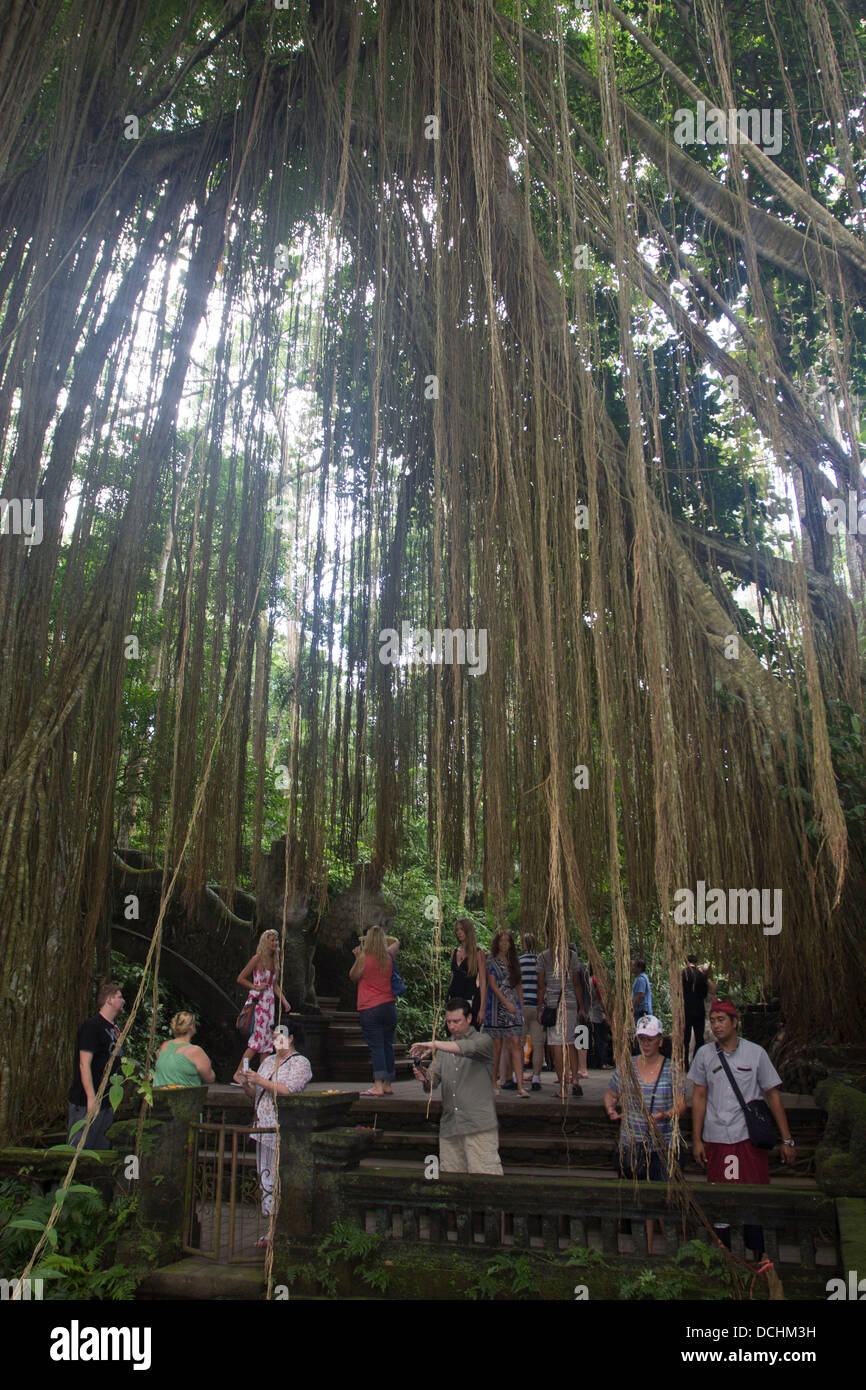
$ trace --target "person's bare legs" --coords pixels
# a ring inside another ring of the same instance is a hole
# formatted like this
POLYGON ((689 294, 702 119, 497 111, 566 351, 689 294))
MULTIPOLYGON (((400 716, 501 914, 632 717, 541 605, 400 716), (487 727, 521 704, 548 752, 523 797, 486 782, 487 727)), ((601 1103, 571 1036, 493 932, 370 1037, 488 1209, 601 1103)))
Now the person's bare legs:
POLYGON ((563 1063, 563 1048, 561 1045, 549 1044, 553 1059, 554 1067, 557 1079, 558 1087, 561 1096, 564 1096, 563 1063))
POLYGON ((496 1037, 494 1040, 493 1087, 495 1096, 500 1093, 499 1079, 500 1071, 500 1063, 503 1038, 496 1037))
POLYGON ((588 1079, 587 1061, 588 1051, 584 1049, 577 1049, 578 1069, 578 1077, 588 1079))
POLYGON ((509 1040, 509 1053, 517 1082, 518 1094, 522 1096, 529 1096, 523 1085, 523 1056, 522 1041, 519 1036, 512 1036, 509 1040))
POLYGON ((577 1051, 573 1044, 567 1044, 567 1071, 566 1084, 578 1084, 578 1064, 577 1051))

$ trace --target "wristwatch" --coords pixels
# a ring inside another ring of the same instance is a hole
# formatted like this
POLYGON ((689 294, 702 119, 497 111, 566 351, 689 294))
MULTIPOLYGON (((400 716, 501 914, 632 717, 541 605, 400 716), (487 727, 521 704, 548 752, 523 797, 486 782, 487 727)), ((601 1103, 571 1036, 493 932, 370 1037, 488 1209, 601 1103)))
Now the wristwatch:
POLYGON ((795 1141, 792 1137, 788 1139, 782 1139, 782 1143, 784 1146, 793 1147, 795 1146, 795 1141))

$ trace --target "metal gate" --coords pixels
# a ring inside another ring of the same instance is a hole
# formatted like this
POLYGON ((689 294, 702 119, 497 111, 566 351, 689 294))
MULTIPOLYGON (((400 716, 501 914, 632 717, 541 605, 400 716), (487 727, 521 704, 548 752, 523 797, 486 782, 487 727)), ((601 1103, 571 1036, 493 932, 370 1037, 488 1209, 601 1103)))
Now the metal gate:
POLYGON ((265 1252, 256 1246, 257 1240, 268 1232, 269 1220, 261 1213, 261 1196, 256 1163, 257 1144, 249 1141, 252 1134, 275 1134, 274 1129, 217 1123, 198 1122, 190 1126, 185 1193, 182 1249, 184 1253, 200 1255, 221 1264, 240 1263, 261 1263, 265 1252))

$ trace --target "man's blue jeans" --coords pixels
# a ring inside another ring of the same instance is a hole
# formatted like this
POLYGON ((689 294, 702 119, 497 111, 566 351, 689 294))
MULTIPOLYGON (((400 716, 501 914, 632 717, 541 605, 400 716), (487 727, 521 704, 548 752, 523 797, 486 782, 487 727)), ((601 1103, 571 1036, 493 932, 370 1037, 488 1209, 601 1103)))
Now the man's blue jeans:
MULTIPOLYGON (((112 1147, 106 1132, 114 1120, 114 1111, 110 1104, 102 1106, 89 1131, 85 1142, 87 1150, 107 1150, 112 1147)), ((86 1118, 88 1108, 68 1101, 68 1132, 78 1122, 86 1118)), ((83 1127, 74 1136, 70 1134, 66 1143, 81 1147, 83 1127)))
POLYGON ((371 1053, 374 1080, 391 1081, 395 1079, 394 1041, 397 1018, 396 1005, 393 1000, 359 1012, 359 1019, 363 1034, 371 1053))

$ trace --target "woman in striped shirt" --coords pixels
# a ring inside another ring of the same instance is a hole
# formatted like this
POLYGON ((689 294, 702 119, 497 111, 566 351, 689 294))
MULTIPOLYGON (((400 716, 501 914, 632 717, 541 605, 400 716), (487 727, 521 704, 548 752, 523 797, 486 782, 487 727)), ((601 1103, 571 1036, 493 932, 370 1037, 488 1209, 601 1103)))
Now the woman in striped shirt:
POLYGON ((522 980, 524 1003, 524 1044, 528 1038, 531 1043, 531 1067, 532 1071, 531 1088, 534 1092, 541 1091, 541 1074, 544 1050, 544 1030, 539 1019, 538 980, 538 965, 537 961, 538 943, 536 934, 523 931, 521 939, 522 951, 519 958, 522 980))

